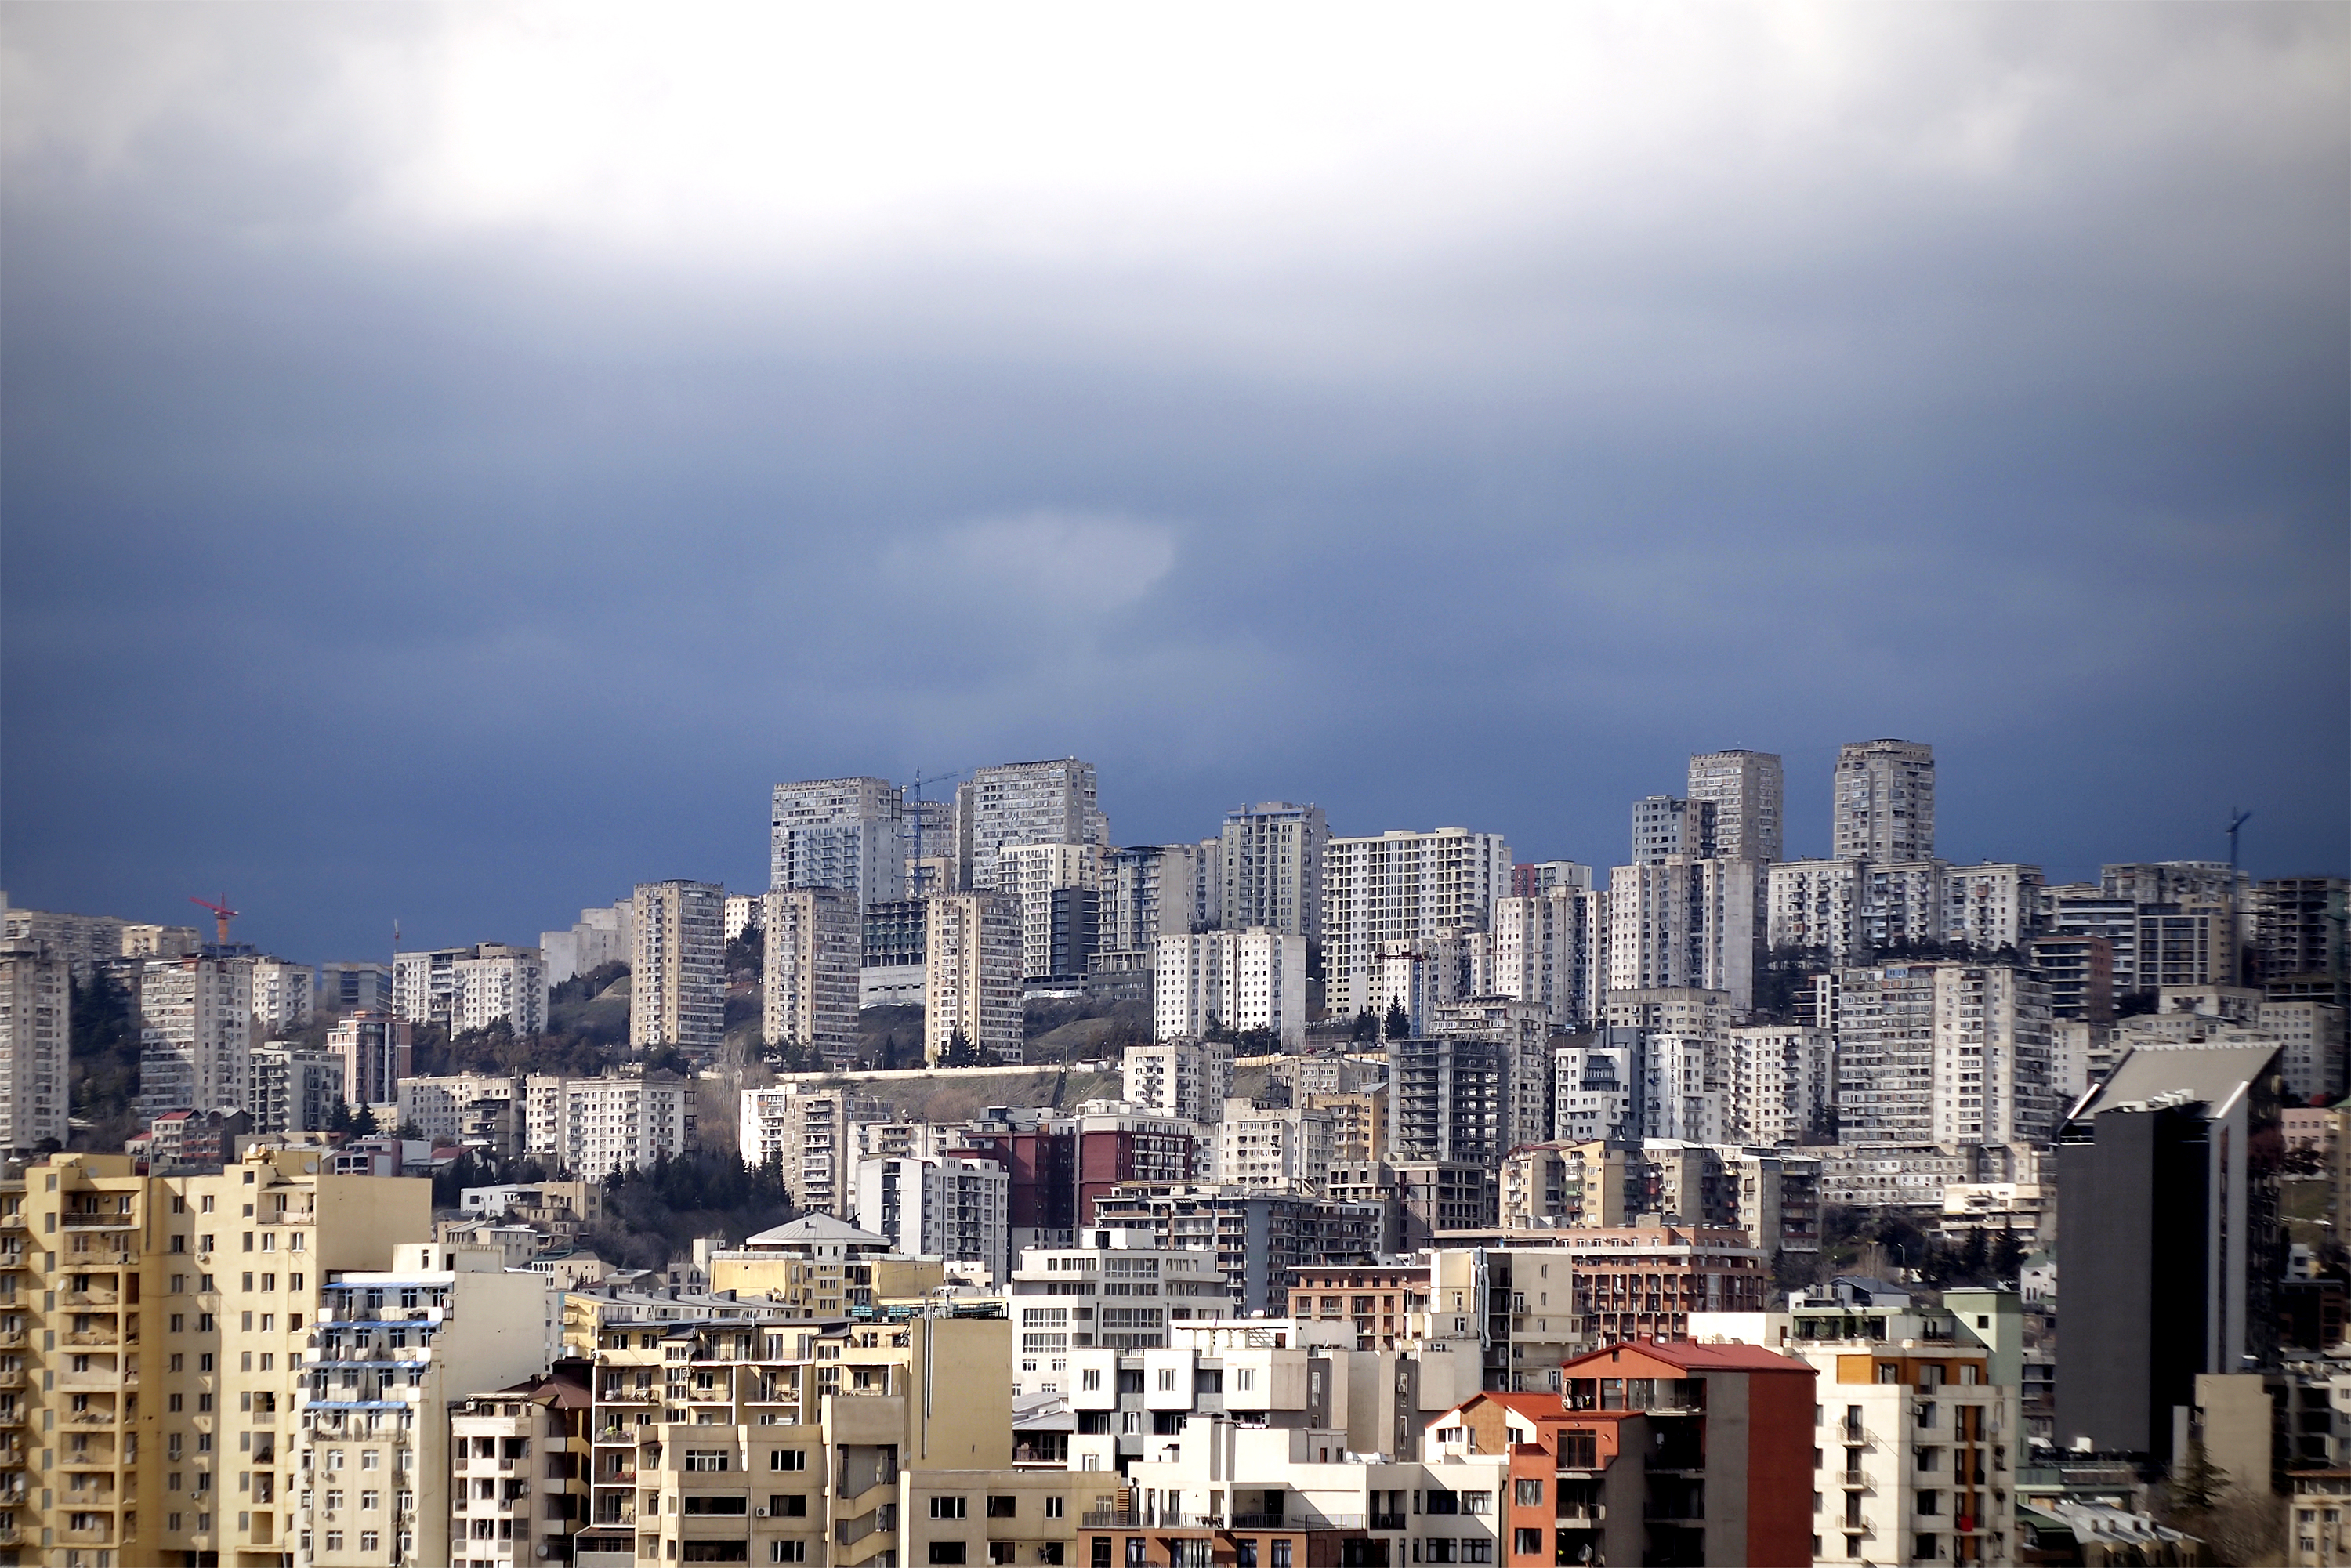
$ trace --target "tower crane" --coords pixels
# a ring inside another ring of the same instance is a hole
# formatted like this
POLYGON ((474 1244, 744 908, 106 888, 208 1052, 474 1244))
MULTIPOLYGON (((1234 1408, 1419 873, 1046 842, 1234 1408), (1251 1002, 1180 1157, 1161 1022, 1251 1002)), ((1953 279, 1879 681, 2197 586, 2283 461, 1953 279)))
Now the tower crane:
POLYGON ((216 902, 191 895, 189 901, 212 911, 216 919, 216 945, 225 947, 229 942, 230 921, 241 913, 226 905, 224 894, 222 901, 216 902))

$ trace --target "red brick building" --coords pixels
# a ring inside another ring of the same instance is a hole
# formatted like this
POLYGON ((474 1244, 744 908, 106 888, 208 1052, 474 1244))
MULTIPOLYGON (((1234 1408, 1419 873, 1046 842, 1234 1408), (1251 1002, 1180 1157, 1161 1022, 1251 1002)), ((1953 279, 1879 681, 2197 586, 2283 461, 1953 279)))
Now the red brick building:
POLYGON ((1601 1563, 1683 1568, 1721 1564, 1801 1568, 1811 1563, 1814 1375, 1807 1364, 1753 1345, 1643 1343, 1605 1347, 1565 1363, 1561 1393, 1480 1394, 1437 1419, 1430 1433, 1430 1456, 1508 1454, 1510 1459, 1505 1561, 1513 1568, 1601 1563))

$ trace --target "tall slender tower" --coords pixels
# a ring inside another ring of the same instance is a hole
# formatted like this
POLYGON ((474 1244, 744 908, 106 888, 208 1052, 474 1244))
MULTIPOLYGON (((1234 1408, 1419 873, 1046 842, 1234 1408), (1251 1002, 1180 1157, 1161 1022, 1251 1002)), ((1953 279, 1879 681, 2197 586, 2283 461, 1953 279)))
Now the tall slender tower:
POLYGON ((1935 767, 1931 745, 1896 739, 1847 743, 1841 747, 1834 781, 1833 840, 1834 858, 1883 863, 1928 861, 1934 857, 1935 767))

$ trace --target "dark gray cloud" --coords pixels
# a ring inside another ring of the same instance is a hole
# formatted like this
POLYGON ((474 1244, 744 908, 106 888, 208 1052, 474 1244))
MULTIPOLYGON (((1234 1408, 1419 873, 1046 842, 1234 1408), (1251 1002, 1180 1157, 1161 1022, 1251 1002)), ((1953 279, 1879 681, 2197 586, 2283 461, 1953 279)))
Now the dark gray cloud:
MULTIPOLYGON (((1343 831, 1451 822, 1504 830, 1521 856, 1618 857, 1630 797, 1676 787, 1687 750, 1743 744, 1788 755, 1794 848, 1824 849, 1826 767, 1839 739, 1898 733, 1938 744, 1946 854, 2026 858, 2074 875, 2103 860, 2214 854, 2230 805, 2253 808, 2247 858, 2264 873, 2346 867, 2347 733, 2346 19, 2337 8, 1826 9, 1741 27, 1609 11, 1510 60, 1491 37, 1360 49, 1364 87, 1306 77, 1295 115, 1250 68, 1207 66, 1190 122, 1150 118, 1181 92, 1138 76, 1134 113, 1092 87, 994 156, 985 113, 893 141, 878 110, 826 140, 847 172, 822 178, 807 125, 678 103, 675 60, 610 113, 653 150, 638 157, 559 89, 638 81, 596 37, 515 55, 556 12, 16 9, 0 21, 9 89, 0 276, 5 885, 16 902, 166 918, 186 893, 228 891, 256 939, 308 957, 381 947, 395 914, 415 940, 523 937, 646 876, 761 877, 765 788, 779 777, 942 768, 1071 750, 1095 759, 1120 839, 1196 837, 1242 798, 1316 798, 1343 831)), ((837 38, 880 95, 903 109, 913 89, 837 38)), ((723 110, 742 73, 689 37, 723 110)))

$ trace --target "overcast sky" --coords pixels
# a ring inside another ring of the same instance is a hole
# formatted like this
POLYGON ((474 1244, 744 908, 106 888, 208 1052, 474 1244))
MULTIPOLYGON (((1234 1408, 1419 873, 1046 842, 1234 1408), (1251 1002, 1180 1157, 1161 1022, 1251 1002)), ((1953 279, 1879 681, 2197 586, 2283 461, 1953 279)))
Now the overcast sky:
POLYGON ((1142 7, 10 6, 0 12, 0 881, 16 904, 195 922, 186 894, 228 895, 250 940, 304 959, 481 939, 526 940, 645 879, 765 883, 767 790, 779 779, 1085 756, 1120 842, 1201 837, 1243 799, 1316 800, 1341 833, 1452 824, 1506 832, 1518 858, 1623 859, 1632 798, 1679 790, 1688 751, 1741 745, 1786 756, 1791 852, 1826 852, 1828 769, 1839 740, 1897 735, 1937 746, 1942 854, 2038 862, 2064 879, 2113 860, 2219 857, 2232 805, 2260 875, 2351 867, 2348 11, 2332 5, 1541 6, 1537 8, 1142 7))

